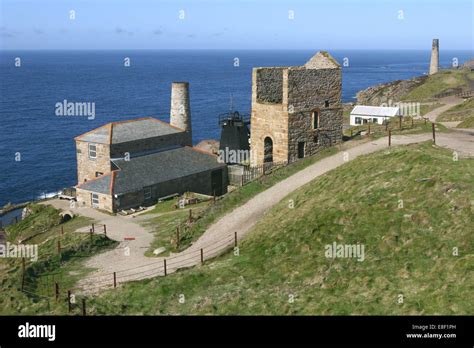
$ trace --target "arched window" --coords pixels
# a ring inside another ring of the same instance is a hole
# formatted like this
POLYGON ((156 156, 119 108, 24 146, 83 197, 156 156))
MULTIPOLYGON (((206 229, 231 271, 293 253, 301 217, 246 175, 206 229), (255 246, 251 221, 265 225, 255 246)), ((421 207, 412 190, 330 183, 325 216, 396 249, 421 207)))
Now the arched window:
POLYGON ((266 137, 264 140, 264 163, 274 162, 273 161, 273 142, 271 138, 270 137, 266 137))

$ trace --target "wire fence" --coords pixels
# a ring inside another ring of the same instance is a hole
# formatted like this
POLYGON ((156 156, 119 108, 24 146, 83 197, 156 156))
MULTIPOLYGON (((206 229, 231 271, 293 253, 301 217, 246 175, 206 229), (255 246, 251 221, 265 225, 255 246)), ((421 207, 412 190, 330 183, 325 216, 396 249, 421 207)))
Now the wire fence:
MULTIPOLYGON (((81 278, 75 286, 67 286, 61 282, 61 277, 59 273, 39 276, 30 282, 25 280, 25 270, 21 280, 21 289, 24 294, 35 300, 46 300, 50 309, 51 303, 67 305, 68 313, 75 313, 79 308, 81 315, 86 315, 86 303, 101 290, 118 288, 123 283, 162 276, 166 276, 180 269, 192 267, 203 263, 207 260, 221 255, 232 248, 236 248, 238 244, 238 234, 234 232, 210 243, 202 243, 202 248, 197 245, 193 245, 183 252, 167 257, 160 257, 145 264, 115 271, 81 278)), ((94 227, 94 233, 106 233, 104 228, 98 228, 97 223, 94 227)))
POLYGON ((402 117, 397 117, 397 120, 385 122, 384 124, 372 123, 366 123, 361 125, 353 126, 345 130, 345 135, 351 138, 351 139, 357 136, 373 136, 388 135, 388 131, 394 132, 398 131, 399 132, 411 130, 431 123, 428 118, 424 118, 402 117))
MULTIPOLYGON (((165 276, 178 270, 202 264, 207 260, 220 256, 231 248, 236 248, 238 244, 238 234, 234 232, 210 243, 203 244, 202 248, 197 244, 191 246, 186 250, 169 257, 160 257, 145 264, 138 266, 81 278, 76 286, 68 286, 61 283, 61 277, 60 273, 46 275, 37 277, 31 284, 25 280, 25 266, 23 261, 23 270, 21 282, 21 290, 28 296, 34 299, 47 301, 49 309, 52 301, 57 304, 66 303, 69 313, 73 313, 79 309, 83 316, 87 314, 86 302, 100 290, 117 288, 121 284, 128 282, 161 276, 165 276)), ((407 118, 399 121, 397 129, 393 123, 382 125, 369 124, 356 127, 358 133, 354 134, 351 127, 351 137, 358 135, 366 135, 383 134, 388 135, 388 144, 391 145, 391 134, 392 130, 412 129, 421 124, 428 124, 428 119, 419 119, 407 118)), ((257 167, 248 177, 249 181, 268 173, 274 169, 286 166, 288 162, 275 163, 271 162, 257 167)), ((95 234, 102 234, 107 235, 106 225, 98 224, 93 224, 89 230, 91 237, 95 234)), ((430 122, 433 134, 433 140, 435 143, 435 124, 430 122)), ((58 253, 61 254, 61 247, 58 242, 58 253)))

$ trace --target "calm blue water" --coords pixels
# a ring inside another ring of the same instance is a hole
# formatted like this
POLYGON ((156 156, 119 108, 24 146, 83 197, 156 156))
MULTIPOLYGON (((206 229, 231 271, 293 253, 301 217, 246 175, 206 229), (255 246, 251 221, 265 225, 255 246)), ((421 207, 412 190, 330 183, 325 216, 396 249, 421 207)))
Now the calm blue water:
MULTIPOLYGON (((257 66, 276 66, 303 65, 316 51, 226 51, 0 51, 0 205, 10 202, 22 202, 76 184, 76 173, 74 137, 108 122, 143 116, 152 116, 165 121, 169 121, 170 87, 172 81, 189 81, 193 122, 194 143, 210 138, 218 139, 220 132, 216 117, 229 109, 229 97, 233 94, 234 106, 239 112, 250 113, 251 79, 251 68, 257 66), (96 102, 96 118, 90 121, 85 117, 60 117, 55 115, 55 104, 64 100, 75 102, 96 102), (14 57, 20 57, 23 65, 18 69, 14 65, 14 57), (131 57, 131 67, 123 67, 124 57, 131 57), (234 57, 239 57, 240 67, 234 67, 234 57), (21 161, 15 161, 15 155, 18 151, 21 155, 21 161)), ((340 63, 345 56, 349 58, 349 67, 343 68, 343 101, 352 101, 357 91, 379 83, 421 75, 428 70, 430 51, 342 51, 330 51, 340 63)), ((449 66, 454 56, 461 62, 469 58, 470 51, 441 51, 440 62, 441 66, 449 66)))

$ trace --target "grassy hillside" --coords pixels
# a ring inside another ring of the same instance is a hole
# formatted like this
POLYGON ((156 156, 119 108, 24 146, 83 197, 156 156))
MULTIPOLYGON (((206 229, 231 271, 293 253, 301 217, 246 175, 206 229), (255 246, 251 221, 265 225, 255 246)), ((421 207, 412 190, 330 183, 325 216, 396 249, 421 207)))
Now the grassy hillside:
POLYGON ((315 180, 287 198, 295 201, 294 209, 290 208, 286 199, 269 212, 240 244, 240 255, 229 254, 208 262, 203 266, 178 272, 169 276, 126 284, 119 289, 109 291, 91 301, 90 309, 97 314, 387 314, 474 314, 474 303, 465 300, 471 297, 474 286, 474 245, 472 232, 474 228, 474 177, 474 161, 465 159, 453 161, 451 151, 435 147, 428 143, 401 147, 359 158, 315 180), (325 258, 325 246, 334 242, 348 244, 362 243, 365 248, 365 260, 361 262, 350 258, 325 258), (458 248, 459 256, 453 256, 453 248, 458 248), (399 303, 399 295, 403 295, 403 303, 399 303))
POLYGON ((458 127, 456 128, 474 128, 474 116, 469 116, 456 126, 458 127))
POLYGON ((211 224, 221 217, 249 200, 257 194, 261 192, 312 164, 343 149, 345 145, 340 145, 322 150, 316 155, 302 159, 285 167, 279 168, 227 194, 219 199, 215 202, 203 202, 196 205, 187 206, 193 209, 193 217, 195 221, 184 231, 184 227, 188 218, 188 211, 176 210, 172 209, 173 201, 159 203, 151 213, 159 212, 166 213, 142 224, 152 230, 155 238, 146 254, 148 256, 153 256, 152 251, 159 247, 165 247, 166 251, 158 256, 168 255, 170 251, 176 253, 176 227, 181 225, 180 244, 180 250, 183 250, 202 235, 211 224))
POLYGON ((0 294, 0 314, 5 315, 61 313, 60 309, 52 305, 54 294, 54 282, 58 281, 61 285, 62 294, 82 276, 83 276, 92 270, 82 267, 82 261, 87 257, 116 245, 115 242, 102 235, 94 235, 92 240, 88 234, 74 233, 78 228, 90 225, 90 221, 83 217, 76 217, 64 223, 60 222, 59 211, 50 206, 32 204, 28 206, 32 211, 31 215, 17 224, 11 225, 6 228, 7 238, 10 243, 17 245, 22 240, 27 244, 38 245, 38 261, 26 261, 25 292, 20 292, 22 271, 21 259, 15 258, 0 258, 0 286, 2 290, 0 294), (61 256, 57 251, 57 240, 61 240, 61 256), (60 234, 62 226, 64 234, 60 234))
POLYGON ((441 122, 452 121, 463 121, 469 118, 474 116, 474 97, 466 100, 460 104, 454 106, 443 113, 439 117, 438 115, 437 121, 443 121, 441 122))
POLYGON ((458 69, 460 70, 451 69, 453 70, 443 70, 433 75, 429 75, 424 83, 416 87, 403 96, 401 99, 405 101, 422 101, 434 98, 437 94, 448 91, 452 89, 464 88, 468 88, 467 75, 468 74, 467 70, 458 69))

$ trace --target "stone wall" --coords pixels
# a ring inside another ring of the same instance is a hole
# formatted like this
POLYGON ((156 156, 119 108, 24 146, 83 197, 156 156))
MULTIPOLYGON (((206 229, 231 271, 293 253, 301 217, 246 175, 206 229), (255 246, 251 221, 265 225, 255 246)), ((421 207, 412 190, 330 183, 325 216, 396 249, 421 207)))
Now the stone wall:
POLYGON ((329 107, 340 106, 342 89, 342 78, 341 69, 317 69, 291 68, 288 71, 288 105, 290 109, 293 108, 293 112, 308 111, 317 108, 321 108, 325 107, 325 101, 329 101, 329 107))
POLYGON ((131 154, 135 153, 162 149, 171 147, 176 145, 185 146, 192 146, 192 142, 190 133, 186 132, 180 132, 156 137, 123 143, 115 144, 111 144, 111 158, 122 158, 125 156, 125 152, 129 152, 131 154))
MULTIPOLYGON (((263 163, 264 153, 264 139, 269 136, 273 142, 273 162, 287 161, 288 157, 288 118, 286 98, 287 86, 287 70, 276 68, 282 75, 281 89, 275 84, 271 84, 265 88, 268 90, 265 95, 275 95, 280 92, 283 98, 279 104, 262 103, 257 99, 259 82, 260 70, 270 70, 267 68, 254 68, 252 78, 252 100, 251 123, 251 164, 255 165, 263 163), (273 88, 273 92, 269 91, 273 88)), ((263 76, 271 75, 270 73, 264 74, 263 76)))
POLYGON ((282 103, 283 99, 283 68, 256 68, 257 77, 256 81, 257 87, 257 100, 262 103, 282 103))
POLYGON ((288 69, 288 108, 289 114, 288 159, 291 161, 298 159, 298 143, 304 143, 304 157, 314 155, 319 149, 331 146, 342 141, 342 131, 343 117, 341 101, 342 85, 342 77, 340 69, 306 69, 297 67, 288 69), (313 111, 319 112, 319 125, 318 129, 313 129, 313 111))
MULTIPOLYGON (((80 209, 80 207, 92 207, 91 191, 83 190, 85 189, 76 188, 76 193, 77 205, 80 209)), ((111 212, 114 212, 113 199, 111 195, 104 194, 98 193, 99 199, 99 204, 98 209, 111 212)))
POLYGON ((304 143, 304 156, 314 155, 320 148, 331 146, 342 141, 343 112, 341 103, 342 79, 341 69, 307 69, 303 67, 291 67, 287 68, 257 68, 253 69, 251 129, 251 149, 252 165, 262 164, 264 160, 264 139, 269 136, 273 142, 273 162, 292 161, 298 158, 298 143, 304 143), (319 110, 319 128, 313 130, 312 111, 319 110), (274 103, 279 92, 283 95, 280 103, 274 103), (281 73, 281 87, 274 82, 280 78, 281 73))
POLYGON ((89 143, 87 142, 76 140, 77 173, 78 180, 78 184, 82 183, 86 180, 90 180, 96 177, 96 172, 104 173, 104 174, 111 171, 110 156, 110 150, 109 145, 105 144, 101 144, 95 143, 96 147, 97 158, 93 159, 89 158, 88 145, 89 143))
POLYGON ((313 129, 311 112, 301 112, 290 115, 289 122, 290 126, 288 148, 288 157, 291 162, 298 158, 298 143, 304 142, 304 157, 316 154, 320 149, 332 146, 342 141, 342 134, 343 112, 342 107, 332 108, 320 109, 320 127, 317 129, 313 129))

